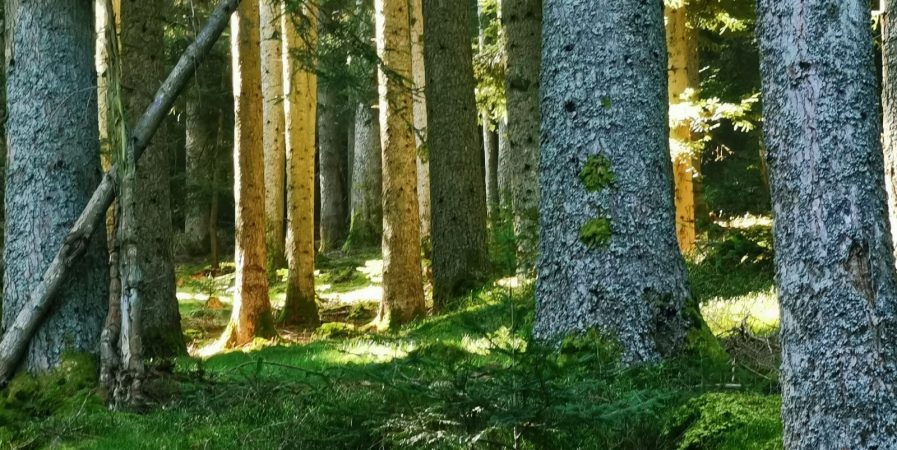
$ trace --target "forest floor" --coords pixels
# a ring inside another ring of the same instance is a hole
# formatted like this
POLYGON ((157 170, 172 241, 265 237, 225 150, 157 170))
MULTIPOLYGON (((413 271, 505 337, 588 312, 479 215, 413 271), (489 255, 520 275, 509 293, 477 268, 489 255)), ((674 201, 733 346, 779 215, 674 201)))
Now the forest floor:
MULTIPOLYGON (((313 333, 281 329, 279 339, 236 351, 199 358, 203 348, 217 337, 228 319, 233 276, 227 269, 213 275, 203 264, 184 264, 178 267, 178 291, 184 328, 192 356, 155 364, 145 390, 152 403, 142 412, 109 412, 93 383, 95 375, 73 373, 42 379, 18 377, 0 397, 0 448, 195 449, 246 448, 359 449, 402 448, 665 449, 781 449, 777 332, 778 312, 773 284, 771 242, 768 220, 750 220, 713 226, 688 266, 692 289, 709 326, 728 353, 699 352, 659 365, 624 368, 615 363, 615 350, 592 333, 563 341, 560 352, 529 340, 534 308, 532 281, 497 276, 483 288, 457 301, 449 313, 424 319, 387 335, 362 332, 377 310, 382 263, 376 251, 320 256, 316 278, 324 327, 313 333)), ((275 309, 284 300, 283 272, 270 286, 275 309)))

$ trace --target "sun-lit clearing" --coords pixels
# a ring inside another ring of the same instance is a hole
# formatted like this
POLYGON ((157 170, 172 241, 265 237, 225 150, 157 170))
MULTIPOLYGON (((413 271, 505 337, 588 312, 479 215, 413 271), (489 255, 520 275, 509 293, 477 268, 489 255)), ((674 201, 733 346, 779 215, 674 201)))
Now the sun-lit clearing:
POLYGON ((461 347, 469 353, 487 356, 494 349, 499 348, 507 350, 522 351, 526 350, 526 341, 520 337, 513 334, 508 327, 503 326, 487 336, 473 337, 469 335, 464 335, 461 340, 461 347))
POLYGON ((353 341, 347 344, 341 349, 341 353, 345 356, 347 362, 388 362, 398 358, 403 358, 416 347, 413 344, 407 343, 392 345, 371 341, 363 340, 365 341, 353 341))
POLYGON ((715 335, 720 335, 737 328, 744 327, 757 334, 766 334, 776 329, 779 325, 779 307, 775 289, 751 293, 746 295, 729 299, 714 299, 707 302, 701 307, 702 316, 715 335))
POLYGON ((336 302, 350 304, 373 301, 378 302, 382 300, 383 294, 383 288, 380 286, 372 286, 374 285, 343 293, 324 294, 320 294, 321 299, 328 302, 336 302))
POLYGON ((382 283, 383 269, 383 259, 373 259, 365 261, 365 262, 363 267, 357 267, 356 270, 366 275, 371 282, 377 284, 382 283))
POLYGON ((771 227, 773 224, 773 219, 769 216, 746 214, 739 216, 731 218, 733 219, 722 221, 717 221, 716 224, 727 228, 748 229, 757 226, 771 227))

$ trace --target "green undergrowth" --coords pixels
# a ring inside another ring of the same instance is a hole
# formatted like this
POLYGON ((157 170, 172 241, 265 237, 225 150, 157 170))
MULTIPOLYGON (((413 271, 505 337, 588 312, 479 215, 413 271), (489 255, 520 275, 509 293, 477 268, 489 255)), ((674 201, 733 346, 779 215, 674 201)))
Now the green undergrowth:
MULTIPOLYGON (((330 449, 676 449, 773 449, 782 447, 774 356, 751 334, 717 331, 729 358, 703 336, 687 355, 661 364, 623 368, 618 362, 618 350, 593 332, 567 338, 558 345, 543 346, 529 337, 535 312, 532 283, 513 288, 508 283, 491 285, 456 301, 448 313, 420 320, 389 334, 367 333, 362 325, 376 309, 376 303, 359 303, 321 312, 326 322, 307 343, 272 345, 217 355, 205 360, 180 357, 170 372, 147 383, 146 392, 154 407, 141 414, 107 411, 91 378, 65 376, 59 389, 47 389, 61 381, 26 381, 40 387, 15 391, 12 384, 0 398, 0 448, 132 449, 263 448, 330 449)), ((335 279, 377 256, 363 254, 324 256, 319 262, 319 272, 335 279)), ((186 323, 206 314, 211 324, 226 321, 226 310, 209 310, 196 300, 181 303, 186 323)), ((706 274, 709 258, 690 265, 692 281, 706 274)), ((756 288, 754 284, 728 292, 696 293, 697 298, 728 298, 729 293, 756 288)), ((195 330, 200 337, 214 331, 195 330)))

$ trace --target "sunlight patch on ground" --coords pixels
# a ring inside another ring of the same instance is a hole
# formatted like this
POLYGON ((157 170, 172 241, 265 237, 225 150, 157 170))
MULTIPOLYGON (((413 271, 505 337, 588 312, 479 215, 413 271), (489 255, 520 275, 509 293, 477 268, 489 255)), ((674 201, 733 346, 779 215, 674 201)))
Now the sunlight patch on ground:
POLYGON ((353 304, 363 302, 381 302, 383 295, 383 288, 380 286, 368 286, 363 288, 343 293, 323 294, 318 294, 323 301, 330 302, 336 302, 349 304, 353 304))
POLYGON ((706 322, 715 335, 719 335, 743 326, 758 334, 768 333, 776 329, 779 325, 779 307, 777 297, 774 288, 766 291, 756 292, 729 299, 712 299, 701 306, 701 312, 706 322))
POLYGON ((748 214, 736 217, 729 220, 716 221, 716 224, 727 228, 746 229, 758 226, 772 227, 773 223, 773 219, 768 216, 763 216, 748 214))
POLYGON ((376 362, 381 363, 404 357, 415 348, 412 344, 397 345, 388 345, 371 341, 354 341, 342 347, 341 351, 347 359, 347 362, 376 362))

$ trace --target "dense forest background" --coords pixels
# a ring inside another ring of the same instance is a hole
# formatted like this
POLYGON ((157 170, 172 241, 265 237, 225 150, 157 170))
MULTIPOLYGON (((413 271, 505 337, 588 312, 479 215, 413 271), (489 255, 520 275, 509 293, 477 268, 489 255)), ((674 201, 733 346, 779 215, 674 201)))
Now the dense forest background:
POLYGON ((892 236, 897 219, 893 126, 889 2, 810 0, 615 0, 69 0, 6 0, 3 4, 5 67, 2 94, 3 283, 0 365, 0 448, 285 448, 733 449, 888 448, 896 447, 897 287, 892 236))

